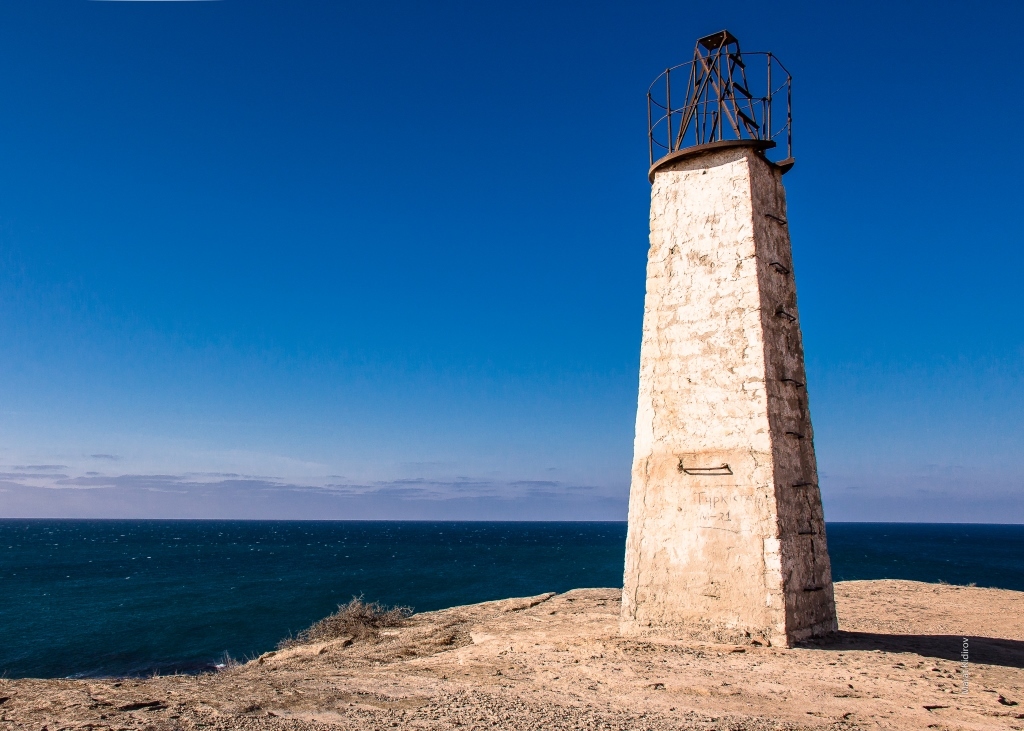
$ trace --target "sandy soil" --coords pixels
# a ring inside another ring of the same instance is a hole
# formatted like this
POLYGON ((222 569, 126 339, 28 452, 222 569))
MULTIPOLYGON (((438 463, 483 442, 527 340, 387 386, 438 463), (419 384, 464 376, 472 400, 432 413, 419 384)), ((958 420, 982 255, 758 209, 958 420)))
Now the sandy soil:
POLYGON ((1024 729, 1024 593, 899 581, 837 583, 841 633, 830 640, 794 649, 723 645, 698 645, 668 640, 627 640, 617 636, 618 590, 590 589, 468 606, 414 616, 405 626, 357 641, 344 639, 267 654, 243 666, 204 676, 169 676, 140 680, 0 680, 0 728, 57 731, 61 729, 640 729, 1024 729), (960 656, 964 635, 969 638, 969 691, 962 695, 960 656))

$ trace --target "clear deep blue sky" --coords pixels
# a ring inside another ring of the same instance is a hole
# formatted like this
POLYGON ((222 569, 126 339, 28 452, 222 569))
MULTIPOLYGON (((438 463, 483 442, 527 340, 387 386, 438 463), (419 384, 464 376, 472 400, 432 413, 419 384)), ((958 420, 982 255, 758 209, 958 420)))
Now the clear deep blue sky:
POLYGON ((1022 4, 1013 2, 715 3, 643 2, 113 2, 21 0, 0 8, 0 516, 624 519, 632 449, 647 240, 646 88, 663 67, 688 60, 696 37, 728 27, 748 50, 774 50, 794 74, 795 166, 786 181, 826 519, 1024 522, 1024 375, 1022 173, 1022 4))

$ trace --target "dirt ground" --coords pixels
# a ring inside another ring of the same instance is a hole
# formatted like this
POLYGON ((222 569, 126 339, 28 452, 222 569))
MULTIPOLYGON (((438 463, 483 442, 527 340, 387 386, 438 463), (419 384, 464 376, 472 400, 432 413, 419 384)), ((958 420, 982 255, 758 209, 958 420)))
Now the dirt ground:
POLYGON ((460 607, 412 616, 406 625, 354 641, 347 638, 270 653, 241 666, 202 676, 166 676, 140 680, 0 680, 0 728, 57 731, 64 729, 421 729, 773 729, 1024 729, 1024 593, 901 581, 863 581, 836 584, 841 632, 834 638, 793 649, 754 646, 700 645, 664 639, 632 640, 617 636, 618 590, 590 589, 460 607), (962 693, 962 638, 968 637, 968 693, 962 693))

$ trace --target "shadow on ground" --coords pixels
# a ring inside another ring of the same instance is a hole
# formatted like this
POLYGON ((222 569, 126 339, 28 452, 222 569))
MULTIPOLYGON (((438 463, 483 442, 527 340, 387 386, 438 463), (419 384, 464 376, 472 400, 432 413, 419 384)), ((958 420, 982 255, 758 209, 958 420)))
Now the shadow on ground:
MULTIPOLYGON (((876 650, 894 653, 914 653, 919 655, 960 662, 963 646, 964 636, 942 635, 903 635, 840 631, 827 637, 801 643, 802 647, 843 651, 876 650)), ((995 638, 967 636, 969 660, 970 664, 984 664, 1018 668, 1024 668, 1024 641, 995 638)))

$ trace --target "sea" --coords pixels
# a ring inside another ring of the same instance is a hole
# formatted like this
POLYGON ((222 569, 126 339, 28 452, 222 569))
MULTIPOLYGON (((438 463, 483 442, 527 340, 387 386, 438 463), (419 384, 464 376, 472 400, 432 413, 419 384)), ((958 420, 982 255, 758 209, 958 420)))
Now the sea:
MULTIPOLYGON (((622 586, 625 522, 450 522, 63 520, 0 520, 0 678, 47 677, 143 676, 159 673, 197 673, 262 654, 355 597, 424 611, 489 600, 576 588, 622 586)), ((835 580, 892 578, 1024 590, 1024 525, 829 523, 827 535, 835 580)))

